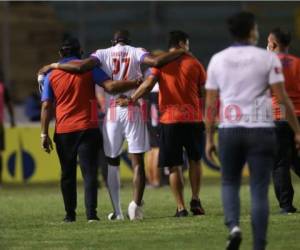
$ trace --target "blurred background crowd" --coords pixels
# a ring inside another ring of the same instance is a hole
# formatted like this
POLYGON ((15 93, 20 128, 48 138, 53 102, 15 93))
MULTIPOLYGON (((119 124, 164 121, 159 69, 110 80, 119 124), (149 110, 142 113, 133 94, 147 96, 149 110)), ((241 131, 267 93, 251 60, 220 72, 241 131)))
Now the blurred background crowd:
POLYGON ((300 51, 300 4, 296 2, 264 2, 258 3, 252 2, 121 2, 0 2, 0 67, 3 73, 3 79, 11 95, 12 100, 16 107, 16 118, 17 122, 35 121, 39 120, 39 98, 37 90, 36 73, 40 66, 58 59, 57 49, 63 37, 70 34, 79 38, 83 47, 86 56, 98 48, 110 47, 110 40, 114 31, 121 28, 128 29, 131 33, 133 45, 143 47, 149 50, 160 49, 166 49, 168 32, 173 29, 185 30, 191 37, 191 50, 205 66, 213 53, 227 46, 230 42, 224 20, 232 13, 242 9, 250 10, 257 15, 261 33, 260 46, 265 47, 267 34, 272 27, 280 26, 291 30, 293 37, 292 52, 297 55, 300 51))

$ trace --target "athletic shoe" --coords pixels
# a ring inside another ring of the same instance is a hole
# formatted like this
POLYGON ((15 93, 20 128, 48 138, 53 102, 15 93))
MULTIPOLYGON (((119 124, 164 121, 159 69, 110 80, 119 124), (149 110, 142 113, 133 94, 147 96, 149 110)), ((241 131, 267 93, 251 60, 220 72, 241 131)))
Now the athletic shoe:
POLYGON ((143 218, 143 213, 142 206, 143 205, 139 206, 133 201, 129 204, 128 209, 128 218, 131 220, 142 220, 143 218))
POLYGON ((143 207, 144 203, 142 202, 141 206, 138 206, 136 210, 136 219, 139 220, 143 220, 144 215, 143 211, 143 207))
POLYGON ((76 221, 75 217, 73 216, 66 215, 64 219, 63 220, 64 223, 71 223, 76 221))
POLYGON ((297 211, 297 209, 293 206, 286 208, 282 208, 280 212, 282 214, 286 215, 294 213, 298 212, 297 211))
POLYGON ((112 220, 110 221, 117 220, 124 220, 124 218, 123 214, 116 215, 115 213, 110 213, 108 216, 108 220, 112 220))
POLYGON ((177 209, 175 214, 174 217, 187 217, 188 215, 188 211, 185 209, 180 210, 180 211, 177 209))
POLYGON ((194 215, 204 215, 205 213, 205 212, 201 204, 201 203, 200 199, 197 200, 193 199, 190 202, 190 210, 193 214, 194 215))
POLYGON ((88 218, 88 223, 92 223, 100 221, 100 220, 97 216, 93 216, 95 217, 88 218))
POLYGON ((236 227, 233 228, 229 236, 228 237, 226 248, 226 250, 239 250, 239 246, 240 246, 242 240, 242 236, 240 228, 236 226, 236 227))

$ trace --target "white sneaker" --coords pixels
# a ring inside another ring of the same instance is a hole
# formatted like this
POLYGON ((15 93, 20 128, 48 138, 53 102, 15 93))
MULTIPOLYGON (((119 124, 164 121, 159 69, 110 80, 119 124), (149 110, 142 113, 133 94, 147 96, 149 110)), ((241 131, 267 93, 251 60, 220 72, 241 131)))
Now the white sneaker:
POLYGON ((108 216, 108 220, 112 220, 110 221, 115 220, 124 220, 124 218, 123 214, 116 215, 115 213, 110 213, 108 216))
POLYGON ((230 234, 234 234, 238 232, 239 233, 241 233, 241 229, 237 226, 236 226, 231 230, 230 234))
POLYGON ((242 234, 240 228, 237 226, 235 226, 231 231, 228 237, 228 238, 226 246, 226 250, 234 250, 239 249, 240 243, 241 245, 242 238, 242 234))
POLYGON ((143 204, 140 206, 139 206, 133 201, 129 204, 128 209, 128 216, 130 220, 142 220, 143 218, 143 210, 142 208, 143 204))
POLYGON ((89 224, 94 223, 98 223, 100 221, 98 220, 91 219, 89 220, 88 221, 89 224))

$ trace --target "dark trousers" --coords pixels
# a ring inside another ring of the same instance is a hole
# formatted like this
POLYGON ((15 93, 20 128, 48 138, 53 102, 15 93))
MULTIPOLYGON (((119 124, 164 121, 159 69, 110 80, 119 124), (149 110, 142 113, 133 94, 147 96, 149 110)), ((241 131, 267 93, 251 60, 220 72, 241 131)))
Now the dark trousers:
POLYGON ((287 122, 276 122, 276 132, 277 142, 278 148, 276 156, 275 164, 272 172, 275 191, 276 196, 282 209, 288 209, 293 206, 293 202, 294 190, 292 185, 290 172, 290 168, 293 167, 295 173, 300 177, 300 160, 298 156, 294 140, 294 134, 291 128, 287 122))
POLYGON ((74 217, 77 204, 76 176, 77 156, 79 157, 79 163, 84 181, 85 199, 86 215, 88 219, 96 216, 97 200, 97 185, 98 187, 97 178, 97 155, 102 144, 102 138, 98 129, 88 129, 88 130, 76 132, 60 134, 55 134, 54 138, 58 155, 60 161, 62 174, 61 175, 61 187, 65 208, 67 215, 74 217))
POLYGON ((234 227, 239 225, 240 209, 240 202, 239 193, 243 166, 247 162, 249 166, 250 176, 251 206, 251 217, 254 246, 253 250, 261 250, 265 249, 269 210, 268 197, 268 189, 270 178, 275 156, 275 145, 276 139, 274 129, 270 128, 224 128, 219 130, 219 142, 222 177, 222 197, 225 219, 225 223, 230 230, 234 227))

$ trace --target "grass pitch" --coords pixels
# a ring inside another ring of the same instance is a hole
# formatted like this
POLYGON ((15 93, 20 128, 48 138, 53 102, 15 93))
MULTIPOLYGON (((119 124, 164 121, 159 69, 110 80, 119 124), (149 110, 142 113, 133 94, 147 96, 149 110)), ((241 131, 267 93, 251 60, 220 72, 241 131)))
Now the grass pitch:
MULTIPOLYGON (((83 189, 81 185, 78 186, 78 199, 77 222, 70 224, 61 223, 64 216, 63 203, 58 185, 3 186, 0 190, 0 249, 71 249, 140 250, 201 250, 219 250, 224 248, 227 235, 227 231, 223 223, 223 215, 220 198, 220 187, 219 180, 204 180, 201 193, 202 201, 207 214, 203 217, 173 218, 175 211, 173 197, 168 187, 157 189, 147 189, 145 193, 145 220, 133 222, 126 220, 122 222, 111 222, 107 220, 107 214, 112 211, 110 203, 105 187, 99 191, 99 214, 101 219, 100 223, 88 224, 85 218, 83 200, 83 189)), ((300 213, 287 216, 280 215, 271 185, 270 190, 271 212, 269 228, 269 250, 292 250, 300 249, 300 240, 299 236, 300 228, 300 213)), ((244 185, 241 190, 242 205, 241 212, 241 225, 243 232, 242 250, 250 250, 252 242, 251 235, 249 208, 249 193, 248 186, 244 185)), ((125 214, 131 195, 130 184, 125 184, 121 192, 123 210, 125 214)), ((295 206, 300 208, 300 183, 297 177, 294 181, 295 195, 295 206)), ((185 195, 188 204, 190 197, 190 189, 186 186, 185 195)))

